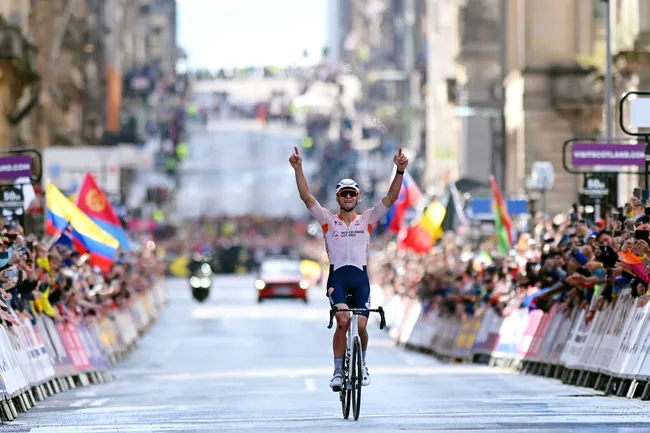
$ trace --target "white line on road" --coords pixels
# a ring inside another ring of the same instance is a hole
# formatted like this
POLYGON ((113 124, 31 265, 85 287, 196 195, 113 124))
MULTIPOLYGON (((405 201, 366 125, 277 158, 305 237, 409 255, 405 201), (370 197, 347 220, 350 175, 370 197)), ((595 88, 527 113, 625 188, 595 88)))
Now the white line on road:
MULTIPOLYGON (((89 432, 140 431, 196 431, 203 430, 205 426, 211 431, 215 431, 214 424, 231 424, 239 430, 243 430, 247 426, 248 430, 265 428, 256 424, 267 424, 266 428, 277 423, 278 428, 285 427, 287 422, 319 422, 320 428, 340 426, 340 413, 333 413, 327 416, 283 417, 243 417, 223 419, 219 418, 207 419, 195 419, 185 422, 151 423, 144 424, 136 423, 81 425, 62 426, 57 424, 32 429, 31 432, 72 432, 85 431, 89 432)), ((361 410, 362 419, 374 419, 391 418, 403 420, 407 418, 414 419, 423 419, 429 422, 435 418, 435 430, 451 428, 458 429, 460 424, 469 424, 465 428, 475 430, 477 426, 484 426, 494 432, 498 426, 496 418, 510 419, 512 413, 505 411, 500 411, 496 413, 477 412, 469 414, 441 413, 437 412, 415 413, 365 413, 361 410), (470 416, 473 421, 466 421, 470 416)), ((600 423, 624 423, 620 428, 626 431, 626 426, 635 423, 641 423, 647 426, 647 417, 643 415, 634 415, 627 413, 618 413, 602 415, 579 412, 570 414, 550 414, 532 419, 530 414, 515 414, 511 422, 526 422, 537 428, 549 423, 566 423, 576 425, 597 427, 600 423)))
POLYGON ((97 396, 98 392, 97 390, 85 390, 81 391, 77 391, 75 394, 76 397, 93 397, 97 396))
MULTIPOLYGON (((331 367, 322 368, 284 369, 268 369, 221 371, 190 373, 163 374, 150 376, 149 380, 174 381, 191 381, 216 379, 247 378, 267 378, 313 376, 326 376, 331 375, 331 367)), ((463 365, 454 366, 442 365, 425 365, 421 366, 372 366, 372 375, 386 375, 390 376, 403 375, 470 375, 488 375, 503 374, 508 375, 519 374, 515 371, 490 367, 463 365)))
POLYGON ((93 407, 97 407, 100 406, 108 401, 110 399, 104 398, 102 399, 100 399, 96 400, 89 404, 89 406, 93 407))
POLYGON ((405 364, 409 366, 412 366, 416 364, 416 361, 408 354, 403 352, 399 352, 399 355, 398 355, 402 361, 404 361, 405 364))
POLYGON ((312 378, 305 378, 305 387, 307 392, 315 392, 317 389, 315 380, 312 378))
POLYGON ((80 407, 84 405, 85 404, 91 400, 87 399, 82 399, 77 401, 76 401, 70 404, 70 407, 80 407))
POLYGON ((84 408, 76 410, 75 413, 79 414, 102 413, 134 412, 138 412, 151 411, 149 412, 158 411, 168 411, 176 409, 176 406, 164 405, 166 406, 142 406, 114 407, 92 408, 84 408))

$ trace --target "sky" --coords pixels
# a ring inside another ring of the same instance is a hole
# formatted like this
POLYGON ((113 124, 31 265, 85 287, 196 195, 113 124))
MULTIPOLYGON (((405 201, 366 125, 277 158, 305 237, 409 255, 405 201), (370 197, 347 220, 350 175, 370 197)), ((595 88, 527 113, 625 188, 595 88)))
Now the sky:
POLYGON ((303 50, 308 49, 310 56, 309 61, 314 62, 326 44, 327 8, 327 0, 177 0, 178 26, 177 42, 188 53, 188 64, 191 69, 206 68, 212 70, 235 67, 304 64, 303 50))

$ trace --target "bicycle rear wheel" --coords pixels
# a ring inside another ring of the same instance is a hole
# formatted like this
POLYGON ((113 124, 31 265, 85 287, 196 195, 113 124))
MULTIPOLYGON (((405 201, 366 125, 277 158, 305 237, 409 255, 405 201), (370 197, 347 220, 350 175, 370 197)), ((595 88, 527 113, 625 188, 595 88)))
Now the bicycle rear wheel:
POLYGON ((344 419, 348 419, 349 418, 351 403, 351 398, 352 390, 348 388, 348 380, 349 358, 347 354, 343 357, 342 379, 343 377, 341 390, 339 393, 342 407, 342 411, 344 419))
POLYGON ((362 350, 360 340, 358 337, 354 342, 353 346, 352 367, 352 381, 351 385, 353 414, 354 420, 358 420, 360 412, 361 400, 361 394, 363 373, 362 368, 362 350))

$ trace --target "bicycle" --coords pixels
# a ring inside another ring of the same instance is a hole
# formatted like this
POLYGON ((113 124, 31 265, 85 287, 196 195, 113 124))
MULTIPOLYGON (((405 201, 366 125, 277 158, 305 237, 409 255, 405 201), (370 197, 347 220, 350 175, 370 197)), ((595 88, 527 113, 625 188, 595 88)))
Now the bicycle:
POLYGON ((346 338, 346 352, 343 360, 342 385, 339 392, 343 415, 344 419, 349 419, 350 407, 352 407, 354 420, 358 420, 360 412, 362 382, 363 378, 362 351, 361 340, 358 333, 358 315, 363 312, 374 312, 380 314, 380 329, 384 329, 386 325, 384 311, 382 307, 375 309, 358 308, 346 309, 340 309, 336 307, 331 308, 328 329, 332 328, 335 315, 339 312, 351 312, 351 317, 350 324, 346 338))

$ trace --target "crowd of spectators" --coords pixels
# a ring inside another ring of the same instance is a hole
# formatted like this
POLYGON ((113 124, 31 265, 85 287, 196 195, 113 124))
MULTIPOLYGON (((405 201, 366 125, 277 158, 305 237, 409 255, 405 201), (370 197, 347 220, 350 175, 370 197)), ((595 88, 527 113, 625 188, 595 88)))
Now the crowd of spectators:
POLYGON ((249 271, 256 268, 265 257, 277 255, 287 256, 296 259, 307 259, 317 261, 327 260, 321 235, 313 230, 308 234, 308 225, 306 221, 289 217, 247 216, 204 218, 191 222, 184 222, 183 228, 176 228, 168 239, 161 243, 170 256, 183 256, 210 255, 213 259, 213 267, 217 272, 230 273, 249 271))
POLYGON ((76 317, 80 319, 101 318, 116 309, 130 303, 137 294, 151 288, 155 279, 164 275, 165 265, 156 254, 154 242, 146 242, 138 249, 128 253, 120 252, 109 271, 103 271, 90 264, 88 254, 81 255, 71 247, 56 243, 52 240, 45 243, 34 235, 26 234, 21 225, 6 227, 0 232, 0 325, 11 327, 26 318, 35 324, 37 314, 42 313, 60 322, 76 317))
POLYGON ((477 315, 489 307, 503 316, 518 308, 549 310, 556 302, 560 309, 568 313, 576 309, 588 310, 587 321, 598 310, 614 302, 621 291, 627 289, 643 303, 647 302, 649 255, 650 207, 637 198, 633 198, 622 208, 610 210, 604 218, 596 223, 583 219, 577 211, 553 220, 547 220, 534 227, 533 233, 522 233, 507 254, 496 254, 494 240, 489 239, 476 249, 455 234, 447 233, 437 243, 429 254, 421 255, 399 248, 393 241, 377 251, 369 264, 373 281, 382 286, 389 295, 396 294, 434 301, 444 313, 463 317, 477 315))

